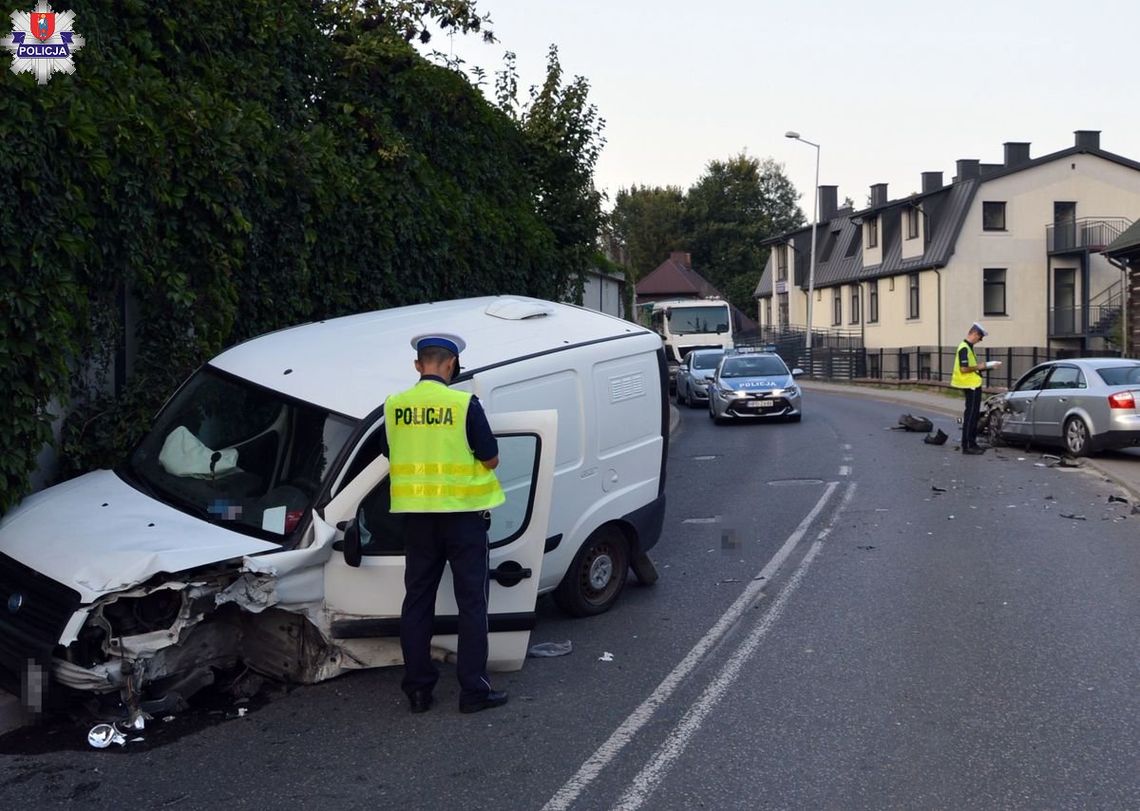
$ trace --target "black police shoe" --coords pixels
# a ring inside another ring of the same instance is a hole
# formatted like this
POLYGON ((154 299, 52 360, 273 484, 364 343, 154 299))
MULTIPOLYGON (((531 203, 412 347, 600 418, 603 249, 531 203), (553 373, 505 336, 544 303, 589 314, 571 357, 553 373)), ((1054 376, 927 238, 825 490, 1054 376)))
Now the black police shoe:
POLYGON ((503 691, 497 691, 491 690, 483 697, 478 699, 464 700, 461 699, 459 709, 461 713, 472 713, 501 706, 507 703, 508 699, 508 694, 503 691))
POLYGON ((415 714, 423 713, 429 710, 434 704, 434 698, 431 691, 426 689, 414 690, 408 695, 411 712, 415 714))
POLYGON ((987 451, 983 448, 974 446, 970 447, 963 448, 962 453, 968 455, 982 455, 987 451))

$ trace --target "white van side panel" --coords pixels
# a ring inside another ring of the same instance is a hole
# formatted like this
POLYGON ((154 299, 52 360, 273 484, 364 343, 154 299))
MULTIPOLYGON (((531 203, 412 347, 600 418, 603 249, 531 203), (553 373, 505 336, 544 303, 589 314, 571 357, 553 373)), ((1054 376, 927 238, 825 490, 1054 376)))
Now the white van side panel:
POLYGON ((490 413, 539 410, 554 408, 558 409, 557 453, 555 461, 555 473, 580 466, 583 460, 585 413, 581 379, 577 369, 566 369, 541 376, 499 386, 493 389, 484 405, 490 413))
POLYGON ((556 588, 576 552, 593 531, 605 523, 620 519, 658 498, 663 449, 660 374, 656 353, 661 344, 656 335, 645 334, 596 343, 507 364, 475 374, 475 390, 489 413, 556 407, 559 416, 558 445, 548 536, 562 536, 556 548, 545 555, 539 592, 556 588))

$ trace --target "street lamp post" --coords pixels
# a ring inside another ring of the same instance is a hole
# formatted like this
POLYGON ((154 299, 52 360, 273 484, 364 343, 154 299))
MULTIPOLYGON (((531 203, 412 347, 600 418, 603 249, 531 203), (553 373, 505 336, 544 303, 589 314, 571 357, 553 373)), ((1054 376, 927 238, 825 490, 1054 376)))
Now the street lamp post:
POLYGON ((816 152, 816 162, 813 207, 813 214, 811 224, 811 242, 809 266, 807 317, 807 325, 805 341, 805 349, 810 351, 812 347, 814 284, 814 276, 816 260, 816 237, 819 201, 819 175, 820 145, 802 138, 798 132, 794 131, 785 132, 785 137, 799 141, 815 148, 816 152))

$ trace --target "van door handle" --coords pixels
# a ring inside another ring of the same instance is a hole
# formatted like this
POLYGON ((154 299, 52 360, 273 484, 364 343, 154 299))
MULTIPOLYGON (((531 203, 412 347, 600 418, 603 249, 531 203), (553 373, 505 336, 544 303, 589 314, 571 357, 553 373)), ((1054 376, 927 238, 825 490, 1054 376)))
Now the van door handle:
POLYGON ((519 584, 522 580, 532 578, 532 570, 529 568, 525 568, 515 561, 503 561, 496 569, 489 571, 489 577, 505 587, 512 587, 519 584))

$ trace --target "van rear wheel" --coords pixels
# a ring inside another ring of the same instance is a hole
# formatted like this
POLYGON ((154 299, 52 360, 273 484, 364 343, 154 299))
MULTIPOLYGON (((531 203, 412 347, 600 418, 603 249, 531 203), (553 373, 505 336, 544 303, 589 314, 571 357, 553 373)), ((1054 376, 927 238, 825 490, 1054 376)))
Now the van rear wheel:
POLYGON ((628 543, 623 534, 615 527, 602 527, 591 535, 576 554, 570 567, 553 594, 556 604, 564 611, 571 615, 580 617, 600 614, 610 609, 617 599, 625 583, 630 563, 628 543))

